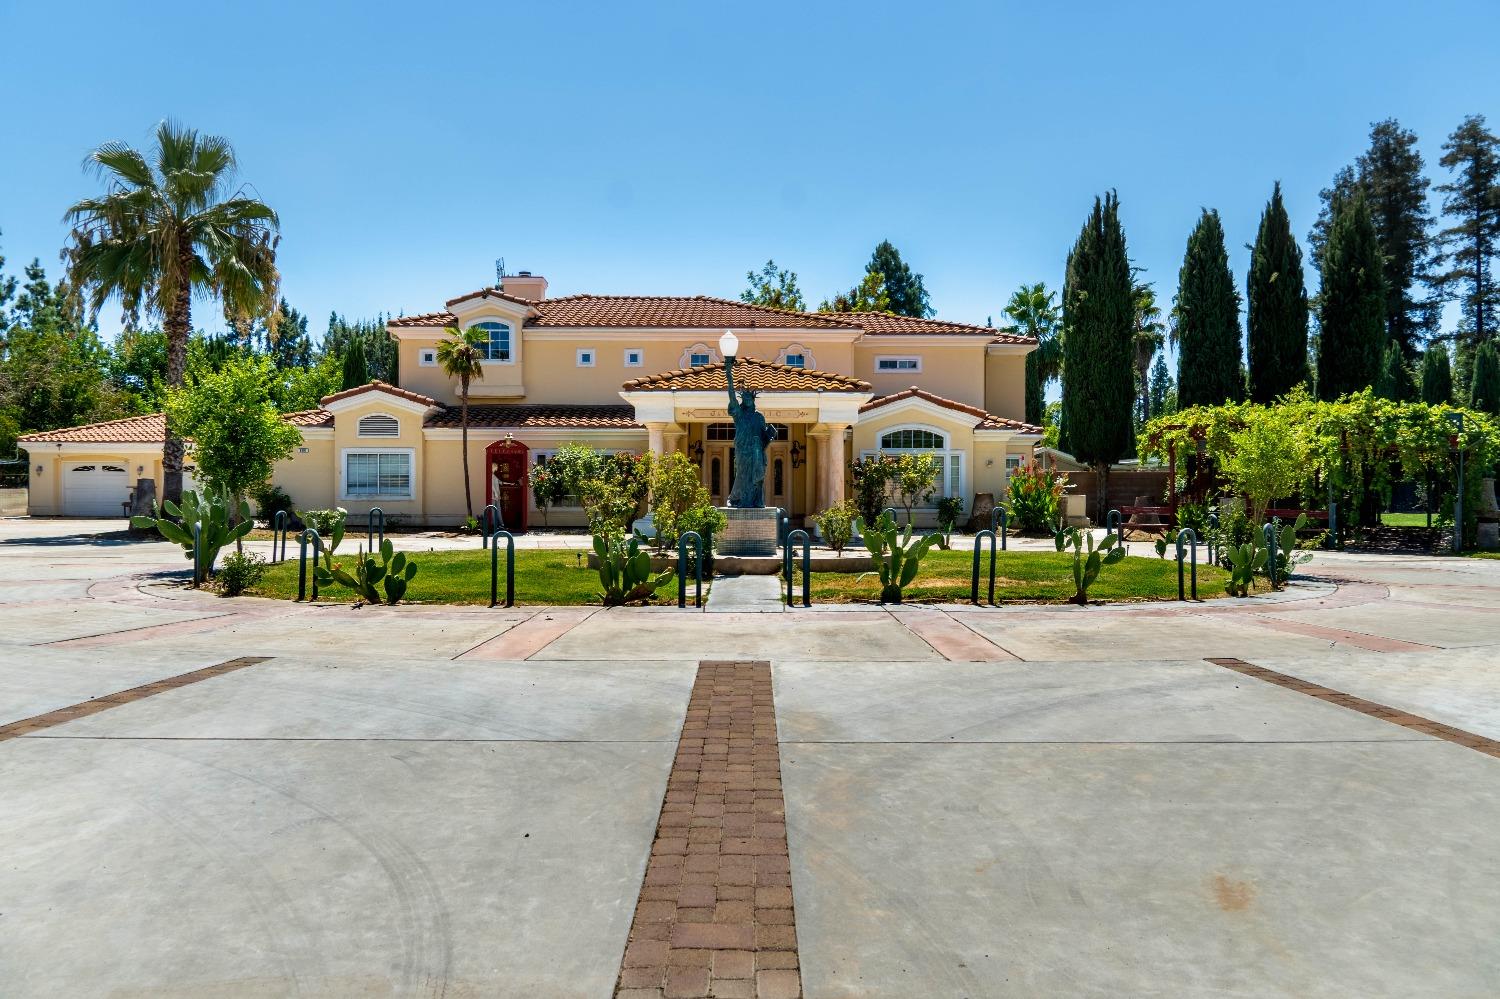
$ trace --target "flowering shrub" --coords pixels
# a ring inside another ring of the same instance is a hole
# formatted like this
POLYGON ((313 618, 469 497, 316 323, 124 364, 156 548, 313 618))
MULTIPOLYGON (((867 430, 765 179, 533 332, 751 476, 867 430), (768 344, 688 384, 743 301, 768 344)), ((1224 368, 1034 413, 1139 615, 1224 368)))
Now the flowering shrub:
POLYGON ((1066 483, 1066 476, 1045 469, 1032 460, 1012 472, 1009 479, 1009 519, 1015 523, 1019 534, 1044 535, 1053 533, 1056 528, 1060 506, 1066 483))

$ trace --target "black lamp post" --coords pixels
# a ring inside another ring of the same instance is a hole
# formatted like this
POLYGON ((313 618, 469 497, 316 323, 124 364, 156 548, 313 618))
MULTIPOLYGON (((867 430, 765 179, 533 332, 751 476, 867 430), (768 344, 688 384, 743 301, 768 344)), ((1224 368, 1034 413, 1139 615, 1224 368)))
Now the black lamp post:
POLYGON ((1455 553, 1462 552, 1464 523, 1463 516, 1463 495, 1465 487, 1465 454, 1463 446, 1464 414, 1460 412, 1448 412, 1447 420, 1454 426, 1457 457, 1457 476, 1455 502, 1453 549, 1455 553))

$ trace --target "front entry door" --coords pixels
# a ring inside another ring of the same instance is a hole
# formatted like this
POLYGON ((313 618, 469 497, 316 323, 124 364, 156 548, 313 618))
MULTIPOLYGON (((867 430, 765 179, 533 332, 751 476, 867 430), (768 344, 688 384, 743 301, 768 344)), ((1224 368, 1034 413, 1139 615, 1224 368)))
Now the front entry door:
POLYGON ((720 442, 706 443, 702 475, 704 488, 711 494, 713 505, 721 507, 727 506, 733 479, 734 457, 732 444, 720 442))
POLYGON ((514 532, 525 531, 527 523, 527 512, 529 448, 508 438, 491 444, 486 450, 488 477, 486 488, 487 502, 496 506, 500 512, 501 528, 514 532))
POLYGON ((767 507, 780 507, 790 512, 791 502, 791 476, 789 444, 784 442, 777 442, 770 445, 767 450, 767 461, 764 485, 764 502, 767 507))

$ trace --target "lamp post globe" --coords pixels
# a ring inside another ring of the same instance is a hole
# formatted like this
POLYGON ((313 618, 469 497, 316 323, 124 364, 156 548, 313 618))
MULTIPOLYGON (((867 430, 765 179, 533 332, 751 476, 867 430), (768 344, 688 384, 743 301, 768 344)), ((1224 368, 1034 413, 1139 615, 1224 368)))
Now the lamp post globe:
POLYGON ((739 343, 738 339, 732 331, 726 330, 719 340, 719 345, 721 353, 726 359, 736 357, 739 343))

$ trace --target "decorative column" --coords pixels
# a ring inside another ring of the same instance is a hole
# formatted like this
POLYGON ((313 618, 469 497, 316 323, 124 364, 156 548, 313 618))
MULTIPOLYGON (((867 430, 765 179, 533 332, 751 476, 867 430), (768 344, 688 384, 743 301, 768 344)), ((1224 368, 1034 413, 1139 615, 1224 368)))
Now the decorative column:
POLYGON ((827 509, 830 504, 826 502, 828 473, 827 468, 829 461, 829 432, 825 429, 809 429, 807 433, 808 439, 814 446, 815 453, 812 457, 812 474, 807 476, 809 494, 808 499, 808 513, 812 514, 827 509))
POLYGON ((832 506, 844 501, 845 470, 844 465, 844 433, 848 426, 840 424, 828 424, 828 435, 827 458, 823 463, 823 469, 826 475, 823 496, 825 506, 832 506))
POLYGON ((685 427, 676 423, 663 424, 662 430, 663 446, 663 453, 670 453, 682 450, 682 444, 687 432, 685 427))
POLYGON ((651 454, 658 457, 663 453, 664 443, 664 431, 668 424, 661 422, 652 421, 645 423, 648 434, 648 449, 651 454))

